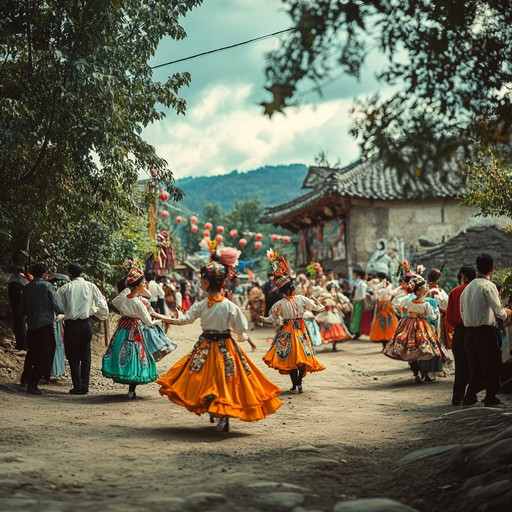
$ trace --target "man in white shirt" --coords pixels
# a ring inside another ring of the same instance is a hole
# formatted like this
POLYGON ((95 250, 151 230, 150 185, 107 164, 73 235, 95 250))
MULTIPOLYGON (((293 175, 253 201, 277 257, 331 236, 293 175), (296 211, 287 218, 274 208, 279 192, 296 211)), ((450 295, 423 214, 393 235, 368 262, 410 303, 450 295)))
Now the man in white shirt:
POLYGON ((366 272, 361 269, 354 269, 353 274, 354 281, 353 288, 353 294, 352 298, 353 302, 353 311, 349 329, 352 334, 354 339, 358 339, 360 335, 362 316, 365 305, 367 288, 369 287, 365 280, 366 276, 366 272))
POLYGON ((148 289, 151 294, 150 303, 153 309, 158 313, 165 315, 165 311, 163 306, 165 299, 165 292, 163 288, 155 279, 155 272, 151 271, 147 271, 145 274, 145 278, 148 284, 148 289))
POLYGON ((108 304, 96 285, 81 278, 82 268, 78 263, 71 263, 68 267, 68 275, 72 281, 59 289, 58 293, 62 300, 65 310, 64 338, 65 352, 69 363, 73 387, 68 393, 75 395, 88 394, 91 362, 91 351, 92 329, 90 321, 91 317, 95 316, 102 321, 108 318, 108 304))
POLYGON ((490 255, 481 253, 476 260, 477 276, 463 291, 460 298, 460 312, 466 331, 464 342, 469 366, 470 376, 469 384, 463 401, 463 405, 472 405, 477 402, 477 393, 481 388, 481 381, 485 382, 486 395, 483 401, 486 406, 496 406, 502 403, 496 396, 500 388, 501 353, 496 326, 496 317, 504 320, 512 314, 512 310, 506 309, 502 307, 496 285, 489 280, 494 271, 493 259, 490 255))

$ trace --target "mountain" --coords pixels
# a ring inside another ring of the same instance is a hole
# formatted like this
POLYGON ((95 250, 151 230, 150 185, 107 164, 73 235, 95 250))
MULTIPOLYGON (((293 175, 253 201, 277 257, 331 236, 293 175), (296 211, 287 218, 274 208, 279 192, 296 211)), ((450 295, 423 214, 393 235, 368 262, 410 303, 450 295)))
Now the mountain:
POLYGON ((286 202, 304 193, 301 188, 309 167, 302 164, 291 164, 279 166, 265 166, 255 170, 242 173, 235 170, 226 175, 204 177, 184 178, 176 181, 176 186, 185 191, 185 197, 179 204, 192 213, 201 214, 205 205, 209 203, 218 203, 224 212, 231 211, 236 201, 245 199, 259 197, 263 206, 272 206, 286 202))

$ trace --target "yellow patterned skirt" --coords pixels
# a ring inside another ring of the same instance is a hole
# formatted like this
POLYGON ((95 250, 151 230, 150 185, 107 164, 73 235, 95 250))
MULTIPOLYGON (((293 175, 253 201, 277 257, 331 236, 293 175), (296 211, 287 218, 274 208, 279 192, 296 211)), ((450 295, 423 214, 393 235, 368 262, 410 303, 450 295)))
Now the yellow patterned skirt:
POLYGON ((276 369, 282 374, 289 374, 291 370, 297 369, 301 365, 305 366, 305 373, 321 371, 325 369, 321 362, 316 358, 314 347, 303 319, 285 320, 284 324, 278 328, 275 338, 270 348, 263 358, 263 361, 270 367, 276 369))
POLYGON ((198 415, 207 412, 217 417, 230 417, 249 422, 259 420, 276 411, 282 403, 278 396, 281 392, 280 388, 272 383, 251 361, 240 346, 231 337, 214 339, 204 333, 195 345, 192 351, 174 364, 167 373, 155 381, 161 386, 159 391, 161 395, 165 395, 173 402, 198 415))

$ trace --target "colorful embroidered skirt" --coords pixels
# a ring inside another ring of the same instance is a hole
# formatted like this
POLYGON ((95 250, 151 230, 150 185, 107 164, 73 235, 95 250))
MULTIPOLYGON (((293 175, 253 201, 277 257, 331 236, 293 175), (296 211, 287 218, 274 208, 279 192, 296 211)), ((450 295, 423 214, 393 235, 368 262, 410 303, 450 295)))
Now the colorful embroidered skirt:
POLYGON ((173 351, 178 347, 177 343, 167 337, 163 329, 159 325, 152 327, 144 327, 143 334, 148 352, 153 355, 155 361, 158 361, 173 351))
POLYGON ((289 374, 291 370, 297 369, 300 364, 306 366, 306 373, 320 371, 325 369, 321 362, 316 358, 315 351, 303 319, 302 318, 291 320, 286 320, 283 325, 278 328, 273 342, 270 348, 263 358, 263 361, 270 367, 276 369, 282 374, 289 374))
POLYGON ((427 360, 441 355, 436 335, 428 323, 425 318, 418 318, 406 317, 401 319, 393 336, 386 346, 383 351, 384 355, 394 359, 398 359, 410 362, 422 360, 427 360))
POLYGON ((319 326, 315 319, 303 319, 306 326, 312 342, 313 346, 318 346, 322 344, 322 336, 320 332, 319 326))
POLYGON ((121 317, 116 330, 102 359, 102 373, 104 377, 111 378, 118 383, 128 384, 132 383, 137 384, 144 384, 155 381, 158 376, 155 361, 151 354, 149 353, 145 344, 141 322, 138 318, 121 317))
POLYGON ((240 346, 231 338, 212 340, 203 335, 194 346, 193 350, 173 365, 168 372, 156 381, 160 386, 160 394, 165 395, 173 402, 199 415, 207 412, 218 417, 232 417, 249 422, 263 419, 277 410, 282 403, 278 396, 281 392, 280 388, 273 384, 251 361, 240 346))
POLYGON ((370 341, 376 342, 389 341, 395 332, 398 324, 398 320, 391 302, 387 301, 382 301, 377 303, 376 307, 375 314, 370 333, 370 341))

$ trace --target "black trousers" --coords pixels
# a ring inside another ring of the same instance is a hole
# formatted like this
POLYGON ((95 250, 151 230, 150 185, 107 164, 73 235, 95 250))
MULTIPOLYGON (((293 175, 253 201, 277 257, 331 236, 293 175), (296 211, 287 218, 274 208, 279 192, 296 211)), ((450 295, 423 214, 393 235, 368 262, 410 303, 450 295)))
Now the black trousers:
POLYGON ((17 318, 13 317, 12 320, 12 324, 13 332, 15 337, 16 345, 16 349, 21 350, 27 350, 27 331, 26 327, 25 320, 21 318, 17 318))
POLYGON ((21 378, 22 383, 27 382, 29 387, 37 387, 40 380, 44 375, 49 375, 51 370, 56 346, 53 323, 37 329, 27 331, 27 353, 25 358, 24 367, 21 378))
POLYGON ((497 329, 493 326, 484 325, 476 327, 467 327, 464 341, 469 368, 470 376, 469 383, 466 394, 465 400, 475 399, 478 392, 481 388, 480 384, 483 379, 487 398, 495 397, 500 388, 501 355, 497 329))
POLYGON ((466 353, 465 342, 466 329, 464 325, 460 324, 457 324, 454 331, 452 342, 452 351, 454 358, 455 370, 455 374, 453 386, 452 399, 453 402, 459 402, 463 400, 466 393, 466 389, 469 383, 470 377, 470 372, 468 360, 466 353))
POLYGON ((91 324, 89 319, 77 320, 66 320, 64 327, 64 344, 66 357, 69 363, 72 381, 74 389, 88 392, 91 366, 91 351, 92 329, 91 324))

